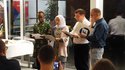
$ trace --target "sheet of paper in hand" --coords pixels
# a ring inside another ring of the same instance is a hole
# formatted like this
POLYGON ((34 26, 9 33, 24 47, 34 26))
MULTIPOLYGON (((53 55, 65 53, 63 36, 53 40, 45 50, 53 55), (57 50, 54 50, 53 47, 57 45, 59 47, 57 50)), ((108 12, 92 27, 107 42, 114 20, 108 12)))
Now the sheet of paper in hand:
POLYGON ((64 33, 68 36, 75 38, 79 38, 78 37, 74 35, 69 32, 64 31, 63 33, 64 33))
POLYGON ((42 35, 37 33, 38 34, 31 34, 33 38, 38 39, 42 39, 42 35))
POLYGON ((51 41, 55 41, 55 37, 51 35, 44 35, 46 39, 50 40, 51 41))

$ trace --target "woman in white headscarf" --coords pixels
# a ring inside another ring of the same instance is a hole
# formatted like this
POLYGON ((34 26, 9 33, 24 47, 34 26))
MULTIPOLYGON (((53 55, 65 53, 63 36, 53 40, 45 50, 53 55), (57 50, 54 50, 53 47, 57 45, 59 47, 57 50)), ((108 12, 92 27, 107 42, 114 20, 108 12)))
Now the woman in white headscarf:
POLYGON ((66 22, 64 17, 61 15, 57 15, 55 18, 55 22, 56 24, 54 28, 54 35, 56 39, 55 43, 57 44, 53 47, 57 49, 55 50, 56 52, 58 61, 62 61, 61 62, 63 66, 64 67, 67 60, 68 55, 67 52, 67 48, 69 40, 69 39, 70 38, 61 31, 65 31, 69 32, 69 28, 66 26, 66 22))

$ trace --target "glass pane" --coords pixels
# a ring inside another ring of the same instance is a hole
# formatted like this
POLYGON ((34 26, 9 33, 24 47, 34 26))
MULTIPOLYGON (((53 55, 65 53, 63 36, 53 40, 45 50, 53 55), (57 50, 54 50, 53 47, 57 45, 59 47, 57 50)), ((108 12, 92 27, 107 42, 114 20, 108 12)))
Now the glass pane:
MULTIPOLYGON (((64 0, 58 0, 60 1, 56 0, 24 0, 24 19, 23 17, 24 21, 24 35, 28 35, 28 34, 33 32, 33 27, 36 22, 38 22, 37 18, 36 16, 38 11, 42 11, 45 12, 46 20, 49 21, 53 21, 56 15, 60 14, 61 15, 66 16, 66 1, 64 0)), ((7 4, 8 10, 8 15, 9 19, 8 19, 9 21, 8 26, 9 24, 8 28, 9 26, 9 33, 10 37, 13 36, 11 37, 15 36, 13 37, 18 36, 20 36, 20 0, 8 0, 7 4)))
POLYGON ((0 0, 0 38, 4 38, 5 33, 4 29, 5 31, 4 26, 4 6, 2 5, 4 5, 2 0, 0 0))
MULTIPOLYGON (((10 23, 9 29, 10 31, 10 35, 11 37, 20 36, 20 1, 18 0, 13 0, 12 2, 8 1, 8 10, 9 14, 12 14, 10 15, 12 16, 8 15, 9 16, 11 17, 9 17, 11 22, 10 23), (12 5, 10 8, 10 4, 12 4, 12 5), (12 10, 9 10, 10 9, 12 10)), ((29 19, 28 21, 29 15, 29 1, 24 1, 24 19, 23 17, 24 21, 24 34, 26 30, 25 29, 28 24, 29 26, 29 19)))

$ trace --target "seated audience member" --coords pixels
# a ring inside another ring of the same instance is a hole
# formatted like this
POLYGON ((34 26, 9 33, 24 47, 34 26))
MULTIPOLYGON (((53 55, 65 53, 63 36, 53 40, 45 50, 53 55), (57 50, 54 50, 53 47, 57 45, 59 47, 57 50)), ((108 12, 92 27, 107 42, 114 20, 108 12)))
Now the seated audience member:
POLYGON ((18 61, 13 59, 9 60, 6 58, 6 54, 7 46, 6 48, 5 44, 1 39, 0 42, 0 70, 21 70, 20 66, 18 61))
POLYGON ((102 59, 98 61, 97 61, 94 66, 92 70, 116 70, 114 65, 110 60, 106 59, 102 59))
MULTIPOLYGON (((40 63, 40 70, 52 70, 56 70, 56 69, 54 69, 54 64, 55 56, 55 52, 53 48, 52 47, 48 45, 44 45, 40 50, 38 55, 38 59, 40 63)), ((59 62, 59 69, 57 69, 58 70, 63 70, 63 65, 62 67, 61 62, 59 62)))

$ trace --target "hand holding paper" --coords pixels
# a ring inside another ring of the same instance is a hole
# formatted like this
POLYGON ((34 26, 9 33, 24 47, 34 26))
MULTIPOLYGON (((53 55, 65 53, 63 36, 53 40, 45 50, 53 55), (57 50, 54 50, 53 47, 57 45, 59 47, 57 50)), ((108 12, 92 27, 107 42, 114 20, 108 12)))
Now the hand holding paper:
POLYGON ((77 34, 71 34, 70 32, 62 31, 64 33, 68 36, 77 38, 81 37, 77 34))

